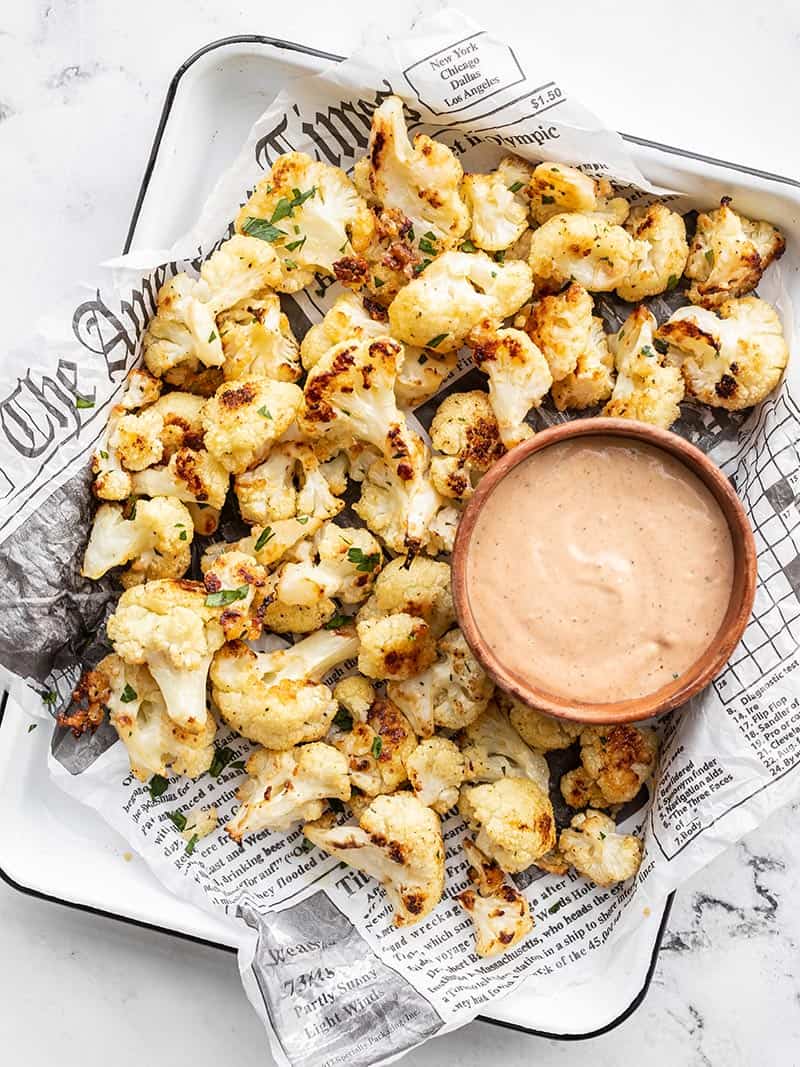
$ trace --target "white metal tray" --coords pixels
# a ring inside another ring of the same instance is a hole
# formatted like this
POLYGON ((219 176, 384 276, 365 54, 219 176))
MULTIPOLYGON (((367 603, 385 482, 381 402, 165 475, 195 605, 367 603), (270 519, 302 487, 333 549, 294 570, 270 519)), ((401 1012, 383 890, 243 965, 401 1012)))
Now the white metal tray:
MULTIPOLYGON (((9 701, 0 705, 0 873, 14 888, 43 898, 230 949, 230 930, 211 915, 169 894, 136 856, 131 856, 124 841, 94 814, 52 786, 45 766, 49 734, 43 727, 29 733, 29 719, 9 701)), ((290 78, 319 70, 327 61, 339 59, 301 46, 257 36, 242 36, 211 43, 184 62, 170 85, 124 249, 168 246, 189 228, 216 179, 238 151, 252 122, 290 78)), ((491 1007, 487 1020, 551 1038, 571 1039, 594 1036, 618 1024, 636 1008, 647 992, 672 899, 668 898, 661 916, 654 916, 652 942, 641 944, 629 961, 631 982, 626 991, 595 986, 576 1012, 573 998, 537 998, 534 979, 491 1007), (640 990, 632 1000, 630 989, 640 990)), ((640 168, 653 182, 678 189, 685 180, 702 176, 710 204, 722 194, 733 194, 743 212, 762 212, 800 243, 800 182, 628 137, 640 168)))

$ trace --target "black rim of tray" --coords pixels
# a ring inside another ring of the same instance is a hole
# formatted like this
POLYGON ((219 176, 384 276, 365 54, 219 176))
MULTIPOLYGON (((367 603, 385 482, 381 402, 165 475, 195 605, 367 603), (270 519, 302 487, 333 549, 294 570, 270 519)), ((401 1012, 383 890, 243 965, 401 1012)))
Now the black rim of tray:
MULTIPOLYGON (((182 76, 202 57, 215 50, 237 44, 266 45, 280 50, 311 56, 332 62, 341 62, 345 58, 312 47, 262 35, 248 34, 229 36, 209 43, 196 51, 177 69, 168 88, 134 207, 123 250, 126 254, 131 248, 144 201, 156 163, 164 133, 182 76)), ((538 1030, 481 1015, 476 1017, 480 1021, 533 1036, 562 1041, 579 1041, 598 1037, 616 1028, 635 1012, 647 995, 656 966, 675 895, 674 890, 666 899, 643 985, 628 1007, 605 1026, 587 1033, 563 1034, 538 1030)), ((31 897, 154 931, 205 946, 232 953, 236 949, 201 937, 45 893, 16 881, 0 866, 0 877, 10 887, 31 897)), ((726 168, 753 176, 800 188, 800 181, 780 175, 627 134, 620 133, 626 141, 674 155, 726 168)), ((4 720, 8 695, 5 691, 0 702, 0 729, 4 720)))

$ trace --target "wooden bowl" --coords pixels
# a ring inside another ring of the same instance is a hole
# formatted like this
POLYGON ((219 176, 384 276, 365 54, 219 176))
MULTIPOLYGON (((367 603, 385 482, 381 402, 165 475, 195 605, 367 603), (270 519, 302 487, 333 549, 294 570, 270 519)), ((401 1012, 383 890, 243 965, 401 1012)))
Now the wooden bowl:
POLYGON ((483 478, 465 510, 458 527, 452 559, 452 584, 458 622, 471 649, 498 686, 527 704, 552 716, 586 723, 613 724, 647 719, 685 703, 713 680, 722 670, 744 631, 754 603, 757 566, 756 549, 750 525, 739 498, 721 470, 698 449, 674 433, 631 420, 608 418, 590 418, 571 421, 545 430, 516 447, 495 463, 483 478), (734 556, 734 578, 729 604, 719 630, 703 655, 676 680, 645 696, 602 704, 583 702, 544 690, 503 664, 502 649, 490 647, 480 634, 471 610, 466 565, 473 531, 483 506, 502 479, 518 464, 534 453, 560 442, 584 436, 600 435, 630 438, 664 450, 685 464, 707 486, 719 505, 730 529, 734 556))

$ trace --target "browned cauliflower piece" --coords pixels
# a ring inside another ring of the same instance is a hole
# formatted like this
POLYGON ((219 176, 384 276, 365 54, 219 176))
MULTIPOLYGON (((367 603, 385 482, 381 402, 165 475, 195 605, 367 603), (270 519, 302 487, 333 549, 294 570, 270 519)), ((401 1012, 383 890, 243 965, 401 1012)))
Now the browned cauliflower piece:
POLYGON ((555 846, 556 840, 553 810, 549 798, 534 782, 527 778, 506 778, 490 784, 462 787, 458 809, 471 828, 476 831, 476 846, 487 856, 495 860, 504 871, 514 874, 524 870, 555 846))
POLYGON ((544 355, 525 332, 513 328, 496 329, 484 323, 470 335, 469 343, 473 349, 473 357, 477 367, 486 373, 489 379, 489 399, 497 421, 500 438, 505 448, 510 448, 531 436, 533 432, 524 420, 530 409, 539 406, 552 385, 552 376, 544 355))
MULTIPOLYGON (((390 700, 381 697, 373 699, 363 720, 355 719, 350 728, 337 729, 335 721, 330 743, 347 758, 349 778, 353 786, 368 796, 395 792, 408 778, 406 764, 416 748, 417 740, 409 721, 390 700)), ((334 693, 337 700, 342 703, 341 689, 337 688, 334 693)))
POLYGON ((356 624, 360 643, 358 655, 358 667, 363 674, 371 678, 401 680, 413 677, 430 666, 436 658, 436 640, 427 623, 422 619, 403 613, 364 619, 356 624))
POLYGON ((350 786, 345 759, 331 746, 322 742, 314 742, 283 751, 273 751, 261 747, 252 752, 244 766, 249 779, 237 790, 239 809, 224 828, 231 838, 240 843, 244 835, 265 829, 287 831, 297 822, 319 819, 327 807, 328 798, 346 801, 350 799, 350 786))
POLYGON ((637 251, 636 243, 622 227, 608 222, 598 216, 582 213, 556 214, 532 233, 529 261, 537 293, 556 292, 571 279, 590 291, 611 291, 623 282, 636 257, 637 251))
POLYGON ((578 358, 575 370, 559 381, 553 383, 551 394, 556 407, 559 411, 570 410, 583 410, 604 402, 611 396, 614 384, 614 358, 609 348, 602 320, 593 315, 586 347, 578 358))
POLYGON ((181 447, 171 455, 168 464, 156 467, 149 467, 130 476, 132 494, 138 496, 157 496, 174 497, 188 505, 202 503, 213 509, 221 509, 225 501, 229 485, 229 474, 223 465, 206 450, 181 447))
POLYGON ((641 787, 653 775, 658 750, 656 737, 652 730, 625 724, 613 726, 586 727, 581 734, 581 756, 582 764, 601 790, 608 804, 621 804, 633 799, 638 793, 641 787))
POLYGON ((410 783, 418 799, 442 815, 446 814, 458 801, 460 788, 464 780, 465 761, 463 755, 452 741, 443 737, 433 737, 421 742, 406 759, 406 767, 410 783))
POLYGON ((641 304, 630 315, 617 334, 609 340, 615 356, 617 376, 611 397, 602 413, 607 416, 633 419, 654 424, 667 430, 680 415, 679 403, 684 398, 684 383, 679 369, 670 363, 656 348, 654 336, 656 318, 641 304))
POLYGON ((471 213, 470 239, 474 245, 489 252, 505 251, 518 240, 528 227, 528 205, 526 183, 518 179, 510 178, 509 169, 519 171, 519 165, 510 168, 502 161, 497 170, 487 174, 473 173, 466 176, 462 183, 461 191, 471 213))
POLYGON ((225 380, 265 377, 286 382, 294 382, 301 376, 302 370, 299 355, 299 348, 286 315, 282 312, 278 296, 270 292, 264 292, 244 300, 217 316, 217 321, 225 359, 222 369, 225 380))
POLYGON ((617 293, 622 299, 633 303, 674 288, 683 274, 689 252, 684 219, 663 204, 657 203, 633 208, 624 226, 636 242, 636 256, 627 275, 617 287, 617 293))
POLYGON ((574 282, 559 294, 546 295, 533 304, 524 330, 546 359, 554 382, 560 381, 575 371, 580 357, 589 349, 593 315, 593 302, 591 296, 582 286, 574 282))
POLYGON ((613 186, 605 179, 594 179, 574 167, 561 163, 543 162, 534 169, 529 182, 528 192, 533 216, 539 224, 544 223, 555 215, 565 212, 576 212, 587 213, 617 224, 622 224, 628 215, 628 204, 622 197, 613 197, 613 186))
POLYGON ((702 402, 731 410, 739 410, 761 402, 778 384, 790 356, 779 316, 771 305, 755 297, 726 300, 714 311, 699 307, 680 307, 656 333, 656 339, 669 344, 669 358, 679 362, 688 393, 702 402))
POLYGON ((507 713, 514 728, 528 745, 542 753, 569 748, 577 739, 583 728, 583 724, 547 715, 523 703, 515 697, 498 691, 497 698, 500 705, 507 713))
POLYGON ((177 499, 157 497, 151 500, 138 500, 129 508, 110 503, 102 503, 95 515, 80 572, 86 577, 98 579, 112 568, 132 563, 119 579, 126 588, 155 578, 181 578, 189 568, 194 527, 188 510, 177 499))
POLYGON ((344 171, 299 152, 292 152, 279 157, 257 185, 253 193, 240 210, 236 220, 236 231, 259 238, 278 254, 282 275, 272 286, 282 292, 295 292, 311 284, 316 272, 334 275, 334 264, 343 256, 359 252, 368 245, 374 225, 371 212, 344 171))
POLYGON ((439 406, 430 427, 432 445, 439 454, 431 459, 431 478, 437 490, 442 496, 464 501, 471 496, 482 475, 506 450, 500 438, 497 420, 487 394, 479 390, 453 393, 446 397, 439 406))
POLYGON ((324 470, 311 445, 301 441, 287 441, 274 446, 265 460, 257 466, 235 477, 234 488, 242 517, 247 522, 265 525, 277 520, 304 516, 306 523, 309 516, 323 520, 330 518, 339 513, 345 505, 332 490, 324 470))
POLYGON ((500 710, 494 702, 490 702, 485 711, 475 720, 458 733, 457 739, 465 760, 464 780, 470 782, 494 782, 506 777, 525 777, 536 783, 545 793, 549 793, 549 770, 547 762, 541 753, 531 750, 511 723, 505 711, 500 710))
POLYGON ((227 641, 238 639, 254 639, 260 636, 262 628, 262 606, 266 595, 267 571, 251 556, 233 549, 212 557, 204 557, 202 562, 205 586, 209 599, 223 608, 219 620, 227 641))
POLYGON ((562 830, 559 837, 559 850, 566 861, 580 873, 599 886, 609 887, 633 877, 638 871, 642 856, 641 842, 634 835, 617 834, 614 820, 601 812, 590 809, 573 817, 570 828, 562 830))
POLYGON ((375 583, 373 594, 358 614, 359 621, 384 615, 402 613, 423 619, 429 626, 432 633, 438 638, 455 622, 455 611, 452 598, 450 565, 443 561, 435 561, 423 556, 398 557, 388 563, 379 574, 375 583))
POLYGON ((475 888, 468 888, 455 896, 473 920, 476 938, 476 954, 483 958, 499 955, 508 951, 526 937, 534 925, 527 901, 512 885, 506 882, 501 869, 496 863, 487 859, 471 839, 465 839, 463 845, 469 863, 467 874, 475 888))
POLYGON ((279 382, 265 377, 225 382, 206 403, 203 413, 206 450, 228 471, 237 475, 256 466, 265 459, 273 445, 294 421, 302 405, 303 395, 299 387, 289 382, 279 382))
POLYGON ((444 848, 439 817, 410 793, 377 796, 360 815, 359 826, 320 827, 308 823, 304 828, 305 836, 323 850, 348 865, 373 877, 382 884, 394 908, 394 921, 397 926, 411 925, 425 918, 438 904, 444 889, 444 848))
POLYGON ((782 255, 785 249, 785 238, 775 227, 764 221, 754 222, 730 208, 731 197, 723 197, 717 210, 698 215, 695 235, 692 241, 684 274, 693 281, 687 293, 692 302, 708 308, 721 304, 730 298, 742 296, 755 289, 768 265, 782 255))

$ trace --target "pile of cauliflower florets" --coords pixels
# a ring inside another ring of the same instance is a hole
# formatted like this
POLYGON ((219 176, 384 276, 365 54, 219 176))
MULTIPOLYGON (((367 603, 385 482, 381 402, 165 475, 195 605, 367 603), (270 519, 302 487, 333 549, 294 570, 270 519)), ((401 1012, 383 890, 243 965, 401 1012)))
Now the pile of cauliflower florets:
MULTIPOLYGON (((527 902, 508 877, 536 865, 549 872, 576 871, 604 887, 631 878, 642 859, 639 841, 617 831, 611 814, 635 797, 654 771, 657 747, 649 730, 587 727, 548 718, 495 690, 455 624, 448 560, 461 509, 492 462, 533 433, 525 418, 550 393, 559 411, 604 406, 603 413, 670 426, 685 395, 731 409, 760 401, 779 381, 788 354, 776 312, 751 292, 784 243, 774 227, 739 216, 727 202, 699 218, 690 244, 682 217, 662 203, 632 209, 610 186, 568 166, 504 158, 491 173, 466 175, 450 148, 423 135, 409 141, 400 100, 390 97, 375 111, 368 151, 353 175, 297 152, 279 158, 240 210, 233 235, 204 262, 197 279, 180 273, 164 285, 143 340, 143 366, 131 373, 92 463, 98 507, 82 567, 89 579, 116 571, 124 590, 106 626, 112 652, 83 679, 84 721, 94 727, 106 709, 140 781, 170 774, 197 778, 212 767, 219 721, 253 743, 237 811, 224 829, 237 842, 262 830, 287 831, 301 825, 309 842, 383 883, 399 925, 422 920, 443 897, 445 856, 440 817, 457 807, 473 834, 464 842, 466 889, 456 897, 474 920, 478 955, 507 951, 533 926, 527 902), (674 288, 686 276, 690 302, 660 327, 644 305, 637 305, 617 334, 608 337, 591 295, 613 291, 633 303, 674 288), (297 342, 278 297, 310 285, 318 274, 335 277, 344 289, 327 314, 297 342), (450 393, 439 405, 426 443, 408 414, 448 380, 465 345, 489 388, 450 393), (546 753, 580 746, 580 765, 560 779, 562 799, 579 813, 557 832, 546 753), (225 502, 242 520, 236 540, 213 540, 225 502), (291 641, 265 652, 258 638, 278 634, 291 641)), ((192 817, 187 834, 213 831, 217 817, 192 817)))

